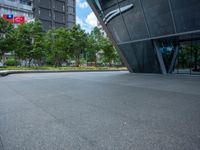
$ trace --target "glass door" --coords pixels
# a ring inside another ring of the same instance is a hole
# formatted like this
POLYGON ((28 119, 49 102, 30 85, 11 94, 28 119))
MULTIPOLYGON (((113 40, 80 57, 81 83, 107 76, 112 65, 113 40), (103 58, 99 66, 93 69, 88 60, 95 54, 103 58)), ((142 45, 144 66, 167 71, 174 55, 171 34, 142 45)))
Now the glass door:
POLYGON ((174 73, 182 74, 199 75, 200 75, 200 39, 199 41, 195 40, 197 41, 190 41, 182 42, 180 43, 180 47, 177 60, 176 63, 176 67, 174 71, 174 73))

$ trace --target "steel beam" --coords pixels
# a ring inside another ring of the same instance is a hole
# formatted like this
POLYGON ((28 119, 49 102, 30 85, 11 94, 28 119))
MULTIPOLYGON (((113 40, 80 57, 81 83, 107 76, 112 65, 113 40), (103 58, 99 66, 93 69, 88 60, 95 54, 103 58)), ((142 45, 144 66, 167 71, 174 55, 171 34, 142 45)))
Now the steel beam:
POLYGON ((164 62, 162 55, 159 49, 158 43, 155 41, 153 41, 155 51, 160 65, 160 67, 162 74, 167 74, 166 68, 164 62))
POLYGON ((173 69, 175 65, 176 61, 179 51, 179 46, 176 46, 173 56, 169 69, 168 73, 172 73, 173 71, 173 69))

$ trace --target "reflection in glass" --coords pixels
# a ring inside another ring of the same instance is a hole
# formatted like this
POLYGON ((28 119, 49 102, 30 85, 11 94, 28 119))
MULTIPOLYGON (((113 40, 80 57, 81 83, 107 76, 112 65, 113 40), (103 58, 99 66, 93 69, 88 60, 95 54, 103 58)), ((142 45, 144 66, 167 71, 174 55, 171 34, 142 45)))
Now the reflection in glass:
POLYGON ((140 42, 127 44, 119 45, 120 48, 132 69, 135 73, 161 73, 160 66, 158 62, 158 60, 155 52, 154 49, 152 42, 148 41, 144 41, 146 42, 140 42))
POLYGON ((200 74, 200 41, 196 40, 192 41, 185 41, 180 43, 181 48, 180 49, 178 56, 176 67, 176 71, 175 73, 192 74, 200 74))
POLYGON ((162 55, 163 59, 166 69, 167 73, 169 70, 170 66, 172 62, 173 56, 175 51, 175 47, 173 43, 171 42, 160 42, 160 51, 162 55))

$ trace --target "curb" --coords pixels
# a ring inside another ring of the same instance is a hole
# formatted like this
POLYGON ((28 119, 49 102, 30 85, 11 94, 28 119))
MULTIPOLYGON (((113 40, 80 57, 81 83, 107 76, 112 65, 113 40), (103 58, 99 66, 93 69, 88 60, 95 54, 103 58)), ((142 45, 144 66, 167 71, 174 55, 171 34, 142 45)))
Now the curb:
POLYGON ((0 77, 4 77, 8 75, 15 74, 21 74, 36 73, 63 73, 67 72, 65 73, 70 72, 114 72, 123 71, 127 71, 125 70, 21 70, 23 71, 19 70, 14 70, 12 71, 0 71, 0 77))

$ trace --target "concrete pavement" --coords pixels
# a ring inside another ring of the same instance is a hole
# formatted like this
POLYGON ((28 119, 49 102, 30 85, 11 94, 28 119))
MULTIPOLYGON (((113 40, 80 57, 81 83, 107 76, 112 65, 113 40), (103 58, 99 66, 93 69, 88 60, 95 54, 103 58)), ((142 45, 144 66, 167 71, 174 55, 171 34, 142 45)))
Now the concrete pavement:
POLYGON ((200 76, 186 76, 170 75, 166 76, 158 75, 131 74, 127 72, 101 72, 99 73, 70 73, 24 74, 12 75, 0 78, 0 150, 173 150, 200 150, 200 76))

